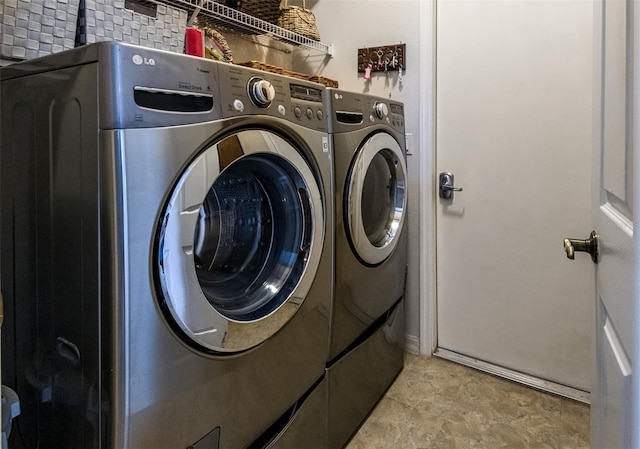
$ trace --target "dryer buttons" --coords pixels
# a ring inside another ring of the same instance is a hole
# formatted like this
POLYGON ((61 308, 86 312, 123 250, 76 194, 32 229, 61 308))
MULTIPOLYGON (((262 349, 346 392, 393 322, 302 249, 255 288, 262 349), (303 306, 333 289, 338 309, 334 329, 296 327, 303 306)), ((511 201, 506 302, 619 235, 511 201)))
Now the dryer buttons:
POLYGON ((311 108, 307 108, 306 113, 306 115, 308 119, 312 119, 313 117, 313 112, 311 108))
POLYGON ((299 119, 302 115, 302 111, 300 107, 298 106, 297 105, 294 109, 294 113, 295 117, 299 119))
POLYGON ((238 99, 235 99, 233 103, 233 109, 239 112, 243 112, 244 110, 244 105, 242 101, 238 99))
POLYGON ((319 109, 316 111, 316 115, 318 119, 318 120, 322 120, 323 118, 323 111, 319 109))
POLYGON ((278 105, 277 109, 279 113, 283 116, 287 115, 286 114, 286 109, 284 105, 278 105))

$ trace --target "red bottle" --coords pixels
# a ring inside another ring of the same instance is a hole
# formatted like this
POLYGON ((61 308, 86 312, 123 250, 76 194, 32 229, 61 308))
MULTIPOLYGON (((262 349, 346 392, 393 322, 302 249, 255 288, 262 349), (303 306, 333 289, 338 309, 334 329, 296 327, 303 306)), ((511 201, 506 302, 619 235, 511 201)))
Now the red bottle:
POLYGON ((204 36, 202 31, 196 28, 191 27, 186 29, 185 36, 184 53, 190 55, 204 57, 204 36))

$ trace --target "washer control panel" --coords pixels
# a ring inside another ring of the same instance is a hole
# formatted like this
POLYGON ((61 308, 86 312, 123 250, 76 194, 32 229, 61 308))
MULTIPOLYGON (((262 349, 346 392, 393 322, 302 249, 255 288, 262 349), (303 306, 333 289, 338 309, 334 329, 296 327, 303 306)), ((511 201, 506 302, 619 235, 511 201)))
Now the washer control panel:
POLYGON ((270 106, 276 95, 275 89, 272 84, 268 81, 258 77, 254 77, 249 80, 247 88, 248 94, 253 104, 261 108, 267 108, 270 106))
POLYGON ((325 102, 324 86, 318 84, 253 69, 225 64, 220 64, 218 69, 221 95, 222 116, 229 117, 244 115, 264 115, 281 118, 313 129, 326 132, 328 127, 325 113, 326 109, 325 102))

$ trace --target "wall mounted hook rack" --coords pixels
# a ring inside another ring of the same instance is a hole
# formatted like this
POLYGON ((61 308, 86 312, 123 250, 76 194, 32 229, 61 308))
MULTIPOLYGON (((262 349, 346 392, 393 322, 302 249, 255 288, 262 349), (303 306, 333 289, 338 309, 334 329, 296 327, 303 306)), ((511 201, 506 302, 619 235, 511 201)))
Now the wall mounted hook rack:
POLYGON ((406 61, 406 44, 398 44, 396 45, 389 45, 373 47, 359 48, 357 56, 357 68, 359 73, 366 73, 368 68, 372 72, 384 72, 406 70, 407 66, 406 61))

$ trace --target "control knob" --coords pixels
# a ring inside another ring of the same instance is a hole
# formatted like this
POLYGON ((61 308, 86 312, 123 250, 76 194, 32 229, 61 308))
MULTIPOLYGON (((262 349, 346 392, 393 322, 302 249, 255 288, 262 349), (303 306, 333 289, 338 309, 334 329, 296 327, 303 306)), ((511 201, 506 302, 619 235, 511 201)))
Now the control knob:
POLYGON ((374 111, 376 115, 379 119, 383 119, 388 116, 388 106, 384 103, 380 102, 376 102, 374 106, 374 111))
POLYGON ((269 81, 255 77, 250 80, 248 86, 248 93, 251 100, 256 106, 264 108, 269 106, 275 97, 275 89, 269 81))

